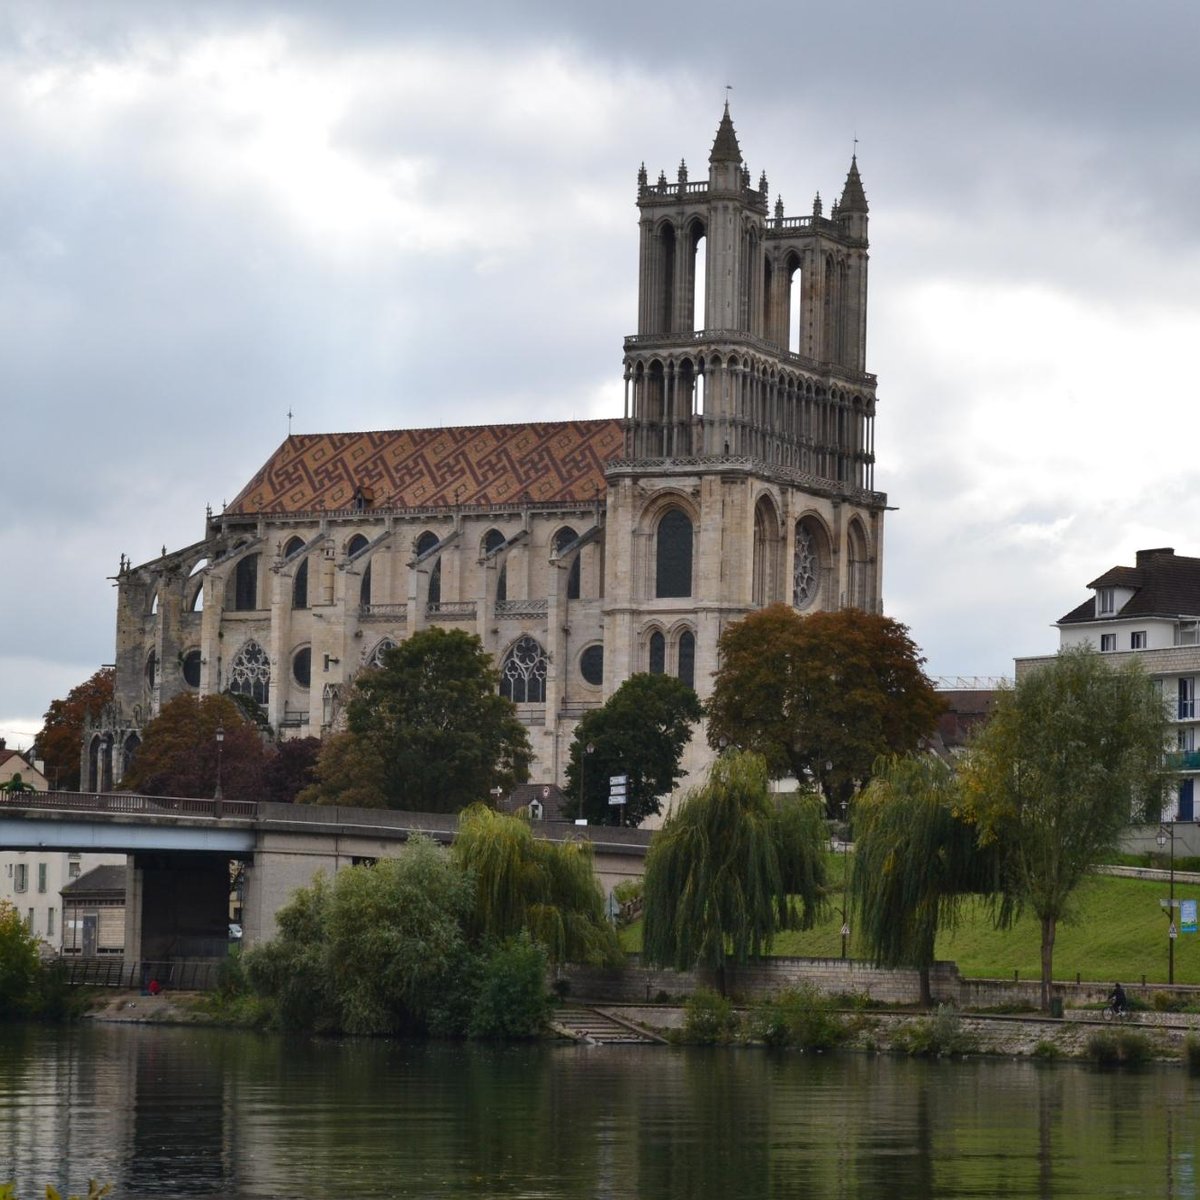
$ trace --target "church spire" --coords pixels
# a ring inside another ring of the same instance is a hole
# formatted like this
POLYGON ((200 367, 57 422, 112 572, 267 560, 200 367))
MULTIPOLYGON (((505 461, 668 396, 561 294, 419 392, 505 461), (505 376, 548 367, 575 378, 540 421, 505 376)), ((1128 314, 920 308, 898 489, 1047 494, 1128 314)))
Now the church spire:
POLYGON ((869 210, 857 165, 855 153, 852 159, 842 195, 838 205, 838 211, 843 214, 848 213, 859 213, 866 214, 869 210))
POLYGON ((710 155, 710 164, 725 162, 742 163, 742 158, 740 149, 730 114, 728 100, 726 100, 723 116, 719 125, 710 155))

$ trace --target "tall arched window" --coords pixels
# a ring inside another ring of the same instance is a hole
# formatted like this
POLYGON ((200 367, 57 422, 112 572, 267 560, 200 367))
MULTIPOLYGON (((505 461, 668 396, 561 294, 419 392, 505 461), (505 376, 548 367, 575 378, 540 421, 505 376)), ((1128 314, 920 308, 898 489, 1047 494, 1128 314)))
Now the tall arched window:
MULTIPOLYGON (((371 562, 367 561, 361 568, 361 576, 359 600, 360 605, 369 605, 371 601, 371 562)), ((362 551, 366 549, 369 543, 367 538, 361 534, 356 534, 347 545, 347 559, 352 559, 362 551)))
MULTIPOLYGON (((429 571, 429 581, 427 597, 427 607, 434 607, 440 604, 441 598, 440 594, 441 586, 440 557, 434 563, 423 568, 429 571)), ((415 545, 416 556, 420 558, 438 545, 440 538, 431 531, 425 531, 418 538, 415 545)))
MULTIPOLYGON (((567 600, 580 598, 581 562, 582 555, 580 551, 575 556, 568 573, 567 586, 567 600)), ((561 554, 563 550, 577 540, 578 536, 575 530, 568 526, 564 526, 555 535, 554 547, 556 554, 561 554)))
POLYGON ((795 525, 795 536, 793 566, 793 606, 800 611, 809 608, 818 602, 828 565, 828 548, 823 532, 818 525, 807 519, 803 519, 795 525))
POLYGON ((691 631, 685 630, 679 637, 677 658, 678 666, 677 674, 679 679, 690 687, 694 689, 695 685, 695 636, 691 631))
POLYGON ((651 636, 649 642, 648 667, 650 673, 655 674, 665 673, 665 653, 666 645, 664 635, 656 630, 651 636))
POLYGON ((259 555, 255 553, 244 556, 237 564, 235 570, 235 580, 234 611, 253 611, 257 609, 258 581, 258 565, 259 555))
MULTIPOLYGON (((293 576, 292 593, 292 609, 306 609, 308 605, 308 562, 305 558, 296 568, 293 576)), ((289 561, 304 548, 304 540, 298 537, 292 537, 285 546, 283 555, 285 561, 289 561)))
POLYGON ((266 705, 269 699, 270 677, 270 666, 268 657, 260 645, 254 641, 249 641, 239 651, 231 664, 229 688, 230 692, 247 696, 262 705, 266 705))
POLYGON ((671 508, 663 515, 658 525, 656 539, 656 580, 655 595, 660 598, 692 596, 693 525, 689 517, 679 508, 671 508))
POLYGON ((515 703, 545 703, 545 695, 548 660, 542 646, 532 637, 524 635, 515 642, 506 655, 501 667, 500 693, 515 703))

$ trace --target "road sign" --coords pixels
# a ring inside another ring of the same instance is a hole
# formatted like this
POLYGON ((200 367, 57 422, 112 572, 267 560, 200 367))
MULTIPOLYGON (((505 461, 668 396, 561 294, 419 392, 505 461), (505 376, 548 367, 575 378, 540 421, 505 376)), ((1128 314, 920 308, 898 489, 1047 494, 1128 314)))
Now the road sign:
POLYGON ((1174 922, 1172 921, 1169 928, 1169 939, 1175 939, 1178 935, 1178 931, 1174 922))
POLYGON ((1197 933, 1197 900, 1182 900, 1180 907, 1180 924, 1182 933, 1197 933))
POLYGON ((627 801, 627 791, 628 775, 615 775, 609 777, 610 792, 609 797, 609 805, 625 805, 627 801))

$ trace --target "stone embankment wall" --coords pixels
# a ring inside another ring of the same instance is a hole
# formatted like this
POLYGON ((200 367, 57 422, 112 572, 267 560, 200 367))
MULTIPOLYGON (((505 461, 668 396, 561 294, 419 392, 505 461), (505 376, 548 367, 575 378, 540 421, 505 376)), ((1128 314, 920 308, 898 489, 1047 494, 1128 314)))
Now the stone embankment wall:
MULTIPOLYGON (((885 1004, 917 1004, 920 998, 918 973, 914 970, 885 970, 856 959, 778 957, 727 970, 725 990, 732 996, 750 1001, 807 984, 831 996, 861 996, 885 1004)), ((639 955, 630 955, 625 969, 617 972, 573 965, 560 968, 559 977, 568 981, 571 998, 609 1004, 637 1004, 664 998, 685 998, 701 987, 718 987, 715 973, 704 971, 679 972, 644 967, 639 955)), ((964 979, 953 962, 939 962, 931 969, 930 982, 934 1001, 967 1010, 1021 1006, 1032 1008, 1040 1007, 1040 982, 1035 980, 964 979)), ((1105 1002, 1113 981, 1056 982, 1051 992, 1068 1008, 1105 1002)), ((1200 1001, 1200 988, 1152 984, 1140 986, 1136 980, 1124 980, 1129 996, 1152 1006, 1155 993, 1166 992, 1186 1001, 1200 1001)))

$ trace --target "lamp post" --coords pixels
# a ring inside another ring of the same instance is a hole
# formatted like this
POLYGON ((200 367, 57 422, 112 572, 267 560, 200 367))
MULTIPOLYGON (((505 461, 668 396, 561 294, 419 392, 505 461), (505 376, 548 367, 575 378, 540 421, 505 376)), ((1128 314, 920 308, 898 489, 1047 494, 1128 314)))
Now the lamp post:
POLYGON ((214 794, 214 815, 219 818, 222 814, 222 805, 223 797, 221 779, 222 758, 223 744, 225 733, 223 726, 218 725, 215 735, 217 749, 216 782, 214 794))
POLYGON ((842 903, 841 912, 842 919, 841 932, 841 957, 844 961, 847 957, 847 944, 849 932, 847 913, 848 881, 847 877, 848 859, 848 831, 846 827, 847 810, 848 806, 847 801, 843 800, 840 805, 842 825, 841 836, 841 846, 843 857, 842 903))
POLYGON ((1174 985, 1174 948, 1178 930, 1175 921, 1174 879, 1174 868, 1175 854, 1174 849, 1175 833, 1172 821, 1169 825, 1161 824, 1155 839, 1160 849, 1165 847, 1169 838, 1170 846, 1169 879, 1169 899, 1167 903, 1167 913, 1169 922, 1168 943, 1168 985, 1174 985))

